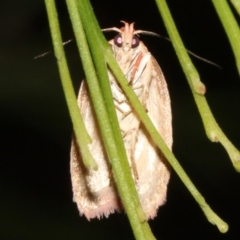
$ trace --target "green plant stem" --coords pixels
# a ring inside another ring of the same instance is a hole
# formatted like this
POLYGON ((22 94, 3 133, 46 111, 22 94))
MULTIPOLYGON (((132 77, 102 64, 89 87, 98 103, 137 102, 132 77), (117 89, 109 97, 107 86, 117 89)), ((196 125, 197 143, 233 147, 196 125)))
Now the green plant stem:
POLYGON ((217 226, 222 233, 226 232, 228 228, 227 224, 214 213, 200 193, 194 185, 181 166, 173 154, 167 146, 146 113, 143 107, 136 96, 132 94, 132 88, 128 85, 122 72, 115 61, 112 55, 108 54, 107 53, 106 58, 108 63, 111 69, 118 80, 123 90, 129 99, 138 115, 141 116, 141 120, 155 142, 161 150, 166 157, 173 168, 190 192, 201 208, 209 221, 217 226))
MULTIPOLYGON (((220 141, 227 151, 236 169, 240 169, 239 161, 240 157, 239 153, 237 150, 226 137, 219 127, 214 118, 209 108, 205 98, 203 94, 205 93, 205 86, 201 83, 199 75, 196 70, 190 59, 184 46, 179 35, 165 0, 156 0, 156 2, 166 27, 174 48, 178 57, 191 89, 193 94, 193 96, 199 111, 205 128, 206 133, 208 137, 211 141, 220 141)), ((200 202, 200 206, 211 223, 216 224, 221 232, 226 232, 228 228, 227 224, 225 223, 213 213, 210 209, 207 204, 202 205, 200 202)), ((201 201, 201 197, 197 193, 196 197, 201 201)), ((196 194, 193 190, 192 194, 196 194)))
MULTIPOLYGON (((102 36, 96 20, 93 14, 89 1, 85 0, 78 1, 80 13, 75 10, 78 8, 76 0, 67 0, 69 10, 73 23, 74 30, 85 69, 91 97, 94 106, 97 110, 96 112, 99 123, 106 148, 109 155, 117 185, 136 238, 137 239, 154 239, 150 229, 146 222, 142 222, 143 216, 141 213, 141 207, 136 203, 139 202, 135 188, 132 184, 133 182, 127 159, 123 161, 121 158, 126 156, 125 152, 121 152, 121 147, 119 147, 117 141, 123 141, 115 139, 114 134, 119 135, 118 131, 113 129, 115 118, 109 115, 113 113, 113 103, 108 104, 109 106, 105 109, 104 100, 108 102, 111 95, 110 91, 110 86, 105 83, 99 85, 93 63, 91 59, 91 55, 88 48, 88 42, 91 47, 92 57, 96 56, 95 63, 97 69, 97 73, 100 77, 101 81, 109 81, 106 79, 106 65, 102 63, 96 64, 100 60, 105 59, 114 73, 120 81, 121 86, 144 124, 157 144, 168 159, 173 167, 201 207, 210 222, 217 225, 221 232, 227 231, 227 226, 210 208, 181 167, 158 133, 132 89, 129 87, 126 79, 116 62, 108 45, 102 36), (103 97, 102 91, 107 96, 105 100, 103 97), (87 35, 87 44, 84 31, 84 29, 87 35), (93 46, 98 46, 99 51, 93 46)), ((199 96, 205 92, 205 87, 201 82, 196 70, 189 63, 187 59, 182 59, 182 64, 188 67, 183 71, 188 75, 191 88, 194 93, 199 96)), ((60 51, 55 50, 58 62, 61 71, 62 66, 60 63, 64 57, 64 53, 60 51)), ((56 49, 59 49, 63 41, 59 38, 53 41, 56 49)), ((51 28, 53 39, 57 35, 54 28, 59 28, 58 25, 51 28)), ((46 5, 55 2, 52 0, 46 0, 46 5)), ((200 106, 199 99, 195 98, 196 103, 200 106)), ((163 12, 170 15, 169 11, 165 9, 163 12)), ((184 47, 182 44, 181 49, 184 53, 184 47)), ((60 72, 61 77, 67 77, 63 74, 60 72)), ((69 92, 65 94, 67 99, 68 94, 73 94, 69 92)), ((207 117, 212 118, 208 111, 207 117)), ((76 117, 74 111, 71 116, 76 117)), ((180 50, 179 56, 183 55, 180 50)), ((55 13, 54 18, 58 19, 55 13)), ((70 104, 75 105, 68 100, 70 104)), ((75 126, 73 130, 77 131, 75 126)), ((178 37, 177 33, 174 37, 178 37)))
MULTIPOLYGON (((88 1, 83 1, 67 0, 67 3, 75 34, 78 46, 86 76, 89 92, 95 111, 105 146, 111 163, 114 176, 118 189, 134 233, 136 239, 155 239, 151 232, 148 224, 145 220, 146 218, 141 206, 135 187, 126 155, 124 147, 122 147, 124 152, 121 152, 121 148, 116 143, 114 135, 117 132, 113 130, 112 126, 113 116, 109 117, 107 109, 105 107, 103 95, 109 97, 113 103, 109 85, 105 90, 104 88, 104 95, 100 88, 99 84, 91 57, 92 54, 100 81, 110 84, 106 73, 106 66, 104 62, 98 65, 97 61, 101 62, 104 58, 103 51, 102 53, 103 46, 108 46, 104 38, 98 36, 101 32, 95 21, 90 18, 94 16, 86 3, 88 1), (91 48, 91 54, 88 47, 88 42, 91 48), (86 32, 87 42, 85 38, 85 31, 86 32), (97 50, 94 46, 98 46, 97 50)), ((122 141, 121 133, 119 134, 121 143, 122 141)))
POLYGON ((218 125, 212 114, 210 109, 204 96, 205 88, 203 84, 201 84, 200 77, 190 59, 184 46, 178 33, 165 0, 156 0, 158 6, 162 16, 173 45, 178 57, 191 89, 193 94, 193 96, 197 106, 204 125, 205 130, 208 137, 212 142, 219 142, 223 145, 227 152, 233 165, 238 172, 240 171, 240 154, 238 150, 229 140, 218 125))
MULTIPOLYGON (((235 19, 233 14, 226 0, 212 0, 212 2, 219 17, 221 21, 230 43, 234 54, 237 67, 239 73, 240 75, 240 30, 236 20, 235 19)), ((239 5, 239 0, 238 2, 238 7, 239 5)), ((236 1, 233 2, 237 3, 236 1)))
POLYGON ((240 0, 230 0, 233 5, 240 16, 240 0))
POLYGON ((49 20, 50 28, 52 36, 52 40, 54 45, 54 52, 56 57, 61 79, 64 92, 67 104, 73 125, 74 130, 76 139, 81 149, 82 157, 83 157, 83 161, 86 167, 95 169, 95 171, 98 167, 89 150, 87 145, 91 143, 91 139, 87 132, 78 108, 74 91, 70 75, 68 68, 64 51, 62 41, 58 20, 55 3, 53 0, 45 0, 46 7, 49 20))

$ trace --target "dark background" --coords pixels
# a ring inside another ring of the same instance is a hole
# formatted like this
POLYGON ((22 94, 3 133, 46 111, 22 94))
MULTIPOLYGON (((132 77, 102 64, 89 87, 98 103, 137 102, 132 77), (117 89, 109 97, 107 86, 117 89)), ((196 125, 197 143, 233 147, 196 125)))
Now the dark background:
MULTIPOLYGON (((125 214, 113 214, 108 219, 87 221, 84 217, 79 216, 76 205, 72 200, 69 166, 69 155, 72 127, 62 90, 55 58, 53 54, 34 61, 33 57, 52 48, 51 40, 44 2, 39 0, 26 1, 0 1, 0 8, 0 211, 0 240, 25 240, 56 239, 61 240, 90 239, 134 239, 125 214)), ((210 224, 199 207, 173 171, 169 187, 167 204, 160 208, 158 217, 149 223, 157 239, 169 240, 186 239, 239 239, 240 229, 240 175, 234 170, 227 154, 220 144, 213 144, 207 139, 196 107, 184 76, 170 42, 149 36, 140 37, 160 64, 167 80, 172 101, 174 140, 173 152, 214 211, 230 225, 229 233, 221 234, 216 227, 210 224)), ((239 127, 240 79, 235 64, 233 53, 211 1, 180 1, 168 0, 169 6, 183 40, 187 48, 197 54, 220 65, 222 70, 195 59, 193 60, 207 89, 206 97, 216 119, 223 130, 236 147, 240 148, 239 127)), ((113 26, 120 27, 120 20, 136 22, 136 28, 156 32, 168 36, 154 1, 118 1, 102 0, 91 2, 102 29, 113 26)), ((76 92, 84 76, 75 43, 65 47, 76 92)), ((57 1, 64 41, 70 39, 73 35, 64 1, 57 1)), ((113 38, 109 32, 106 37, 113 38)))

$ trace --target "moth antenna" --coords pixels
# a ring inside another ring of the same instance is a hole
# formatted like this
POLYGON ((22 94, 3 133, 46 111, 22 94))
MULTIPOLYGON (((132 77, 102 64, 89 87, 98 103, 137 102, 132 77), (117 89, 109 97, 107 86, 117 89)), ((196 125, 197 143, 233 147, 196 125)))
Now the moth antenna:
POLYGON ((163 37, 160 35, 154 32, 142 30, 138 30, 134 31, 134 34, 140 34, 154 36, 161 38, 166 38, 164 37, 163 37))
POLYGON ((113 27, 111 28, 101 29, 102 32, 108 32, 112 31, 119 32, 120 34, 121 30, 115 27, 113 27))
POLYGON ((64 42, 63 41, 63 46, 64 46, 74 41, 74 39, 70 39, 68 40, 64 42))
POLYGON ((187 49, 186 49, 189 54, 196 58, 200 60, 216 67, 222 70, 224 69, 219 65, 218 64, 204 58, 194 53, 187 49))
MULTIPOLYGON (((51 49, 50 51, 48 51, 34 57, 34 61, 35 60, 39 58, 41 58, 53 52, 52 51, 51 49)), ((63 41, 63 46, 64 46, 74 41, 74 39, 69 39, 71 40, 68 40, 64 42, 63 41)))
MULTIPOLYGON (((200 60, 216 67, 222 70, 222 67, 215 63, 200 56, 187 49, 186 49, 189 54, 196 58, 200 60)), ((165 39, 166 40, 170 42, 173 42, 167 37, 161 36, 161 35, 154 32, 146 31, 142 30, 138 30, 133 33, 137 34, 141 34, 154 36, 165 39)))
POLYGON ((34 57, 33 59, 35 60, 39 58, 41 58, 51 53, 52 52, 50 49, 50 51, 43 53, 34 57))

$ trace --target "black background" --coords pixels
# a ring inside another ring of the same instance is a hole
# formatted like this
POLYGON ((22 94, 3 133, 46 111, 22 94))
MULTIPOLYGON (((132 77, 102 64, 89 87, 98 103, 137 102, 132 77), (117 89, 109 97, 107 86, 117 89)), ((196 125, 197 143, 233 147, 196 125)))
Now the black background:
MULTIPOLYGON (((26 1, 0 1, 0 181, 0 240, 65 239, 71 240, 80 239, 134 239, 126 215, 117 213, 112 215, 107 219, 87 221, 84 217, 80 217, 72 197, 69 167, 69 155, 72 127, 62 90, 54 54, 33 61, 33 57, 52 48, 51 40, 44 2, 39 0, 26 1)), ((173 150, 179 161, 210 205, 230 226, 228 233, 222 235, 216 227, 210 224, 199 207, 173 171, 169 187, 167 204, 160 208, 157 218, 149 222, 157 239, 169 240, 186 239, 239 239, 240 225, 240 175, 234 170, 227 154, 220 144, 213 144, 206 137, 199 115, 183 73, 170 42, 148 36, 142 36, 141 38, 150 51, 156 58, 164 73, 167 80, 172 101, 174 140, 173 150)), ((193 60, 207 89, 206 97, 216 119, 223 130, 236 147, 240 148, 239 103, 240 81, 231 48, 211 1, 179 1, 169 0, 168 3, 179 31, 187 48, 197 54, 220 65, 222 70, 195 59, 193 60)), ((156 32, 168 36, 154 1, 117 1, 91 1, 101 28, 121 27, 120 20, 136 23, 136 28, 156 32)), ((76 92, 84 76, 75 43, 65 47, 76 92)), ((73 35, 64 0, 58 2, 59 15, 64 40, 71 39, 73 35)), ((109 32, 106 37, 113 38, 109 32)))

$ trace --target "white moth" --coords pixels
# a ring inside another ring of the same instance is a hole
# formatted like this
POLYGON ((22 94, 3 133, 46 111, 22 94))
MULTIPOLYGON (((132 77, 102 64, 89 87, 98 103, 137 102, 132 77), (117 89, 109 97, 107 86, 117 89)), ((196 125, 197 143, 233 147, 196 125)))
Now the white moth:
MULTIPOLYGON (((148 219, 156 216, 158 207, 164 203, 166 198, 167 185, 170 177, 169 167, 164 157, 151 138, 146 131, 111 72, 109 71, 109 76, 112 93, 126 151, 136 188, 144 211, 148 219)), ((154 58, 139 39, 137 34, 142 33, 148 33, 141 30, 136 31, 134 28, 134 23, 129 24, 123 21, 124 25, 121 29, 113 28, 107 30, 117 31, 118 35, 113 39, 109 41, 116 59, 119 65, 139 99, 145 108, 150 118, 170 149, 172 145, 171 109, 168 89, 162 71, 154 58)), ((73 189, 74 201, 76 202, 81 215, 85 215, 87 219, 95 218, 108 217, 109 214, 122 209, 122 205, 118 195, 108 159, 101 138, 93 109, 88 93, 87 87, 85 82, 83 82, 78 96, 78 104, 87 130, 92 139, 92 142, 89 147, 91 153, 98 165, 98 171, 86 169, 83 164, 81 158, 81 152, 74 138, 71 149, 71 176, 73 189)))

